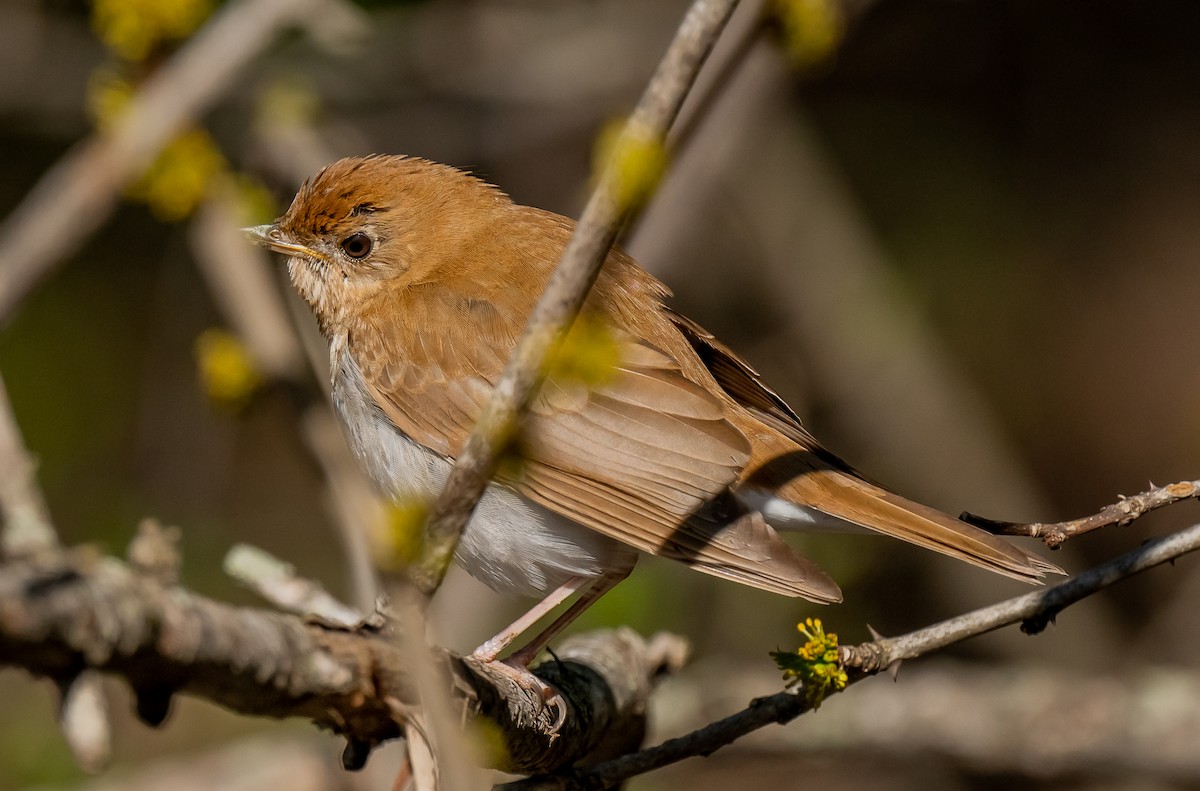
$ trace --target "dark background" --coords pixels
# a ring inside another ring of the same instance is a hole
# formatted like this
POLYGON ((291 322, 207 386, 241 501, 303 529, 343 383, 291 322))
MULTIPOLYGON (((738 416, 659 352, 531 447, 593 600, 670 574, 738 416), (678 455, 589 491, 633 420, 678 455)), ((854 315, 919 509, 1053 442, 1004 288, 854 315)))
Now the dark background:
MULTIPOLYGON (((1200 435, 1200 310, 1200 6, 1192 2, 876 1, 857 17, 832 62, 797 73, 763 37, 694 125, 656 202, 628 240, 630 249, 677 292, 674 304, 743 352, 837 454, 909 496, 954 513, 966 509, 999 518, 1053 521, 1082 515, 1147 486, 1196 477, 1200 435)), ((321 497, 321 475, 298 440, 296 398, 270 389, 239 414, 213 408, 197 383, 194 339, 222 321, 192 261, 187 222, 159 223, 143 205, 127 203, 0 328, 0 367, 62 538, 120 552, 146 514, 184 528, 184 583, 209 595, 252 601, 220 573, 221 556, 238 540, 260 545, 344 592, 345 567, 321 497)), ((306 127, 330 157, 373 152, 413 153, 474 170, 524 202, 576 216, 585 196, 593 139, 602 125, 631 108, 687 5, 683 2, 598 1, 373 3, 361 6, 368 33, 335 52, 296 32, 270 48, 202 121, 232 165, 268 183, 281 211, 296 185, 274 162, 259 122, 263 97, 282 85, 312 101, 306 127)), ((1010 630, 958 646, 947 660, 913 664, 913 679, 973 672, 935 718, 953 733, 955 718, 998 706, 979 728, 939 743, 895 711, 893 737, 838 731, 836 706, 866 708, 866 685, 791 727, 796 743, 761 740, 639 781, 644 789, 741 782, 796 787, 814 782, 902 788, 1134 788, 1190 786, 1200 780, 1200 766, 1139 759, 1136 744, 1108 745, 1098 722, 1116 719, 1152 731, 1162 712, 1133 694, 1161 678, 1168 702, 1195 700, 1197 561, 1187 558, 1080 603, 1037 639, 1010 630), (1092 685, 1078 698, 1112 710, 1043 712, 1042 725, 1064 716, 1074 738, 1060 763, 1005 752, 1025 674, 1049 673, 1056 690, 1092 685), (984 690, 1006 672, 993 700, 984 690)), ((583 623, 681 631, 696 643, 696 676, 665 698, 662 727, 728 711, 773 688, 767 650, 795 644, 794 623, 817 614, 848 643, 869 638, 866 624, 893 635, 1026 590, 1018 584, 878 539, 808 536, 802 541, 843 584, 845 605, 817 609, 652 561, 606 598, 583 623), (700 705, 715 685, 732 701, 700 705), (736 673, 759 679, 734 695, 736 673)), ((5 0, 0 15, 0 217, 14 209, 47 169, 91 129, 83 108, 89 74, 111 58, 90 31, 87 4, 5 0)), ((10 670, 0 675, 0 787, 80 783, 54 726, 54 690, 10 670)), ((249 722, 188 700, 160 732, 123 720, 127 695, 116 689, 118 778, 156 760, 168 764, 263 728, 308 738, 303 725, 249 722)), ((520 606, 458 578, 441 594, 442 635, 461 650, 481 641, 520 606)), ((1188 504, 1072 543, 1052 559, 1074 572, 1194 520, 1188 504)), ((333 766, 338 744, 315 738, 322 763, 333 766)))

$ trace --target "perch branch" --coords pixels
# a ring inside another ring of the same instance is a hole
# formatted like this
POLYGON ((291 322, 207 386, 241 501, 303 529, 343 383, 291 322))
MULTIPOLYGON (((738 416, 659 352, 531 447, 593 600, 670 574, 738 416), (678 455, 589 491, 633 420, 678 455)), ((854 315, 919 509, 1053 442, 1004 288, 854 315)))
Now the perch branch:
MULTIPOLYGON (((410 658, 388 633, 333 628, 284 613, 222 604, 138 572, 118 560, 83 548, 12 559, 0 565, 0 665, 14 665, 56 680, 72 679, 82 671, 101 671, 125 678, 136 693, 138 714, 151 725, 164 721, 175 693, 194 694, 243 714, 273 717, 302 717, 347 737, 352 744, 369 747, 401 733, 395 703, 416 700, 410 658)), ((565 694, 573 714, 555 736, 548 733, 554 717, 539 700, 494 669, 438 650, 437 657, 453 680, 455 701, 498 726, 508 748, 499 768, 515 772, 549 772, 597 750, 611 733, 640 730, 652 681, 674 656, 661 639, 646 641, 627 629, 567 641, 560 655, 564 661, 544 663, 536 670, 565 694)))
MULTIPOLYGON (((540 380, 544 360, 578 313, 622 223, 630 213, 629 205, 622 206, 617 196, 618 176, 609 164, 587 204, 558 265, 533 312, 522 336, 432 510, 426 528, 424 551, 412 574, 421 591, 430 596, 441 583, 464 527, 497 466, 501 456, 540 380)), ((656 145, 660 146, 703 62, 736 5, 738 0, 695 0, 632 115, 627 129, 635 128, 656 145)))
POLYGON ((1154 487, 1147 491, 1128 497, 1123 496, 1116 502, 1105 507, 1095 514, 1072 520, 1054 523, 1023 523, 992 520, 966 512, 959 516, 962 520, 998 535, 1021 536, 1039 538, 1051 549, 1056 549, 1069 539, 1100 528, 1113 525, 1125 526, 1149 512, 1185 499, 1195 499, 1200 497, 1200 481, 1184 481, 1161 487, 1154 487))

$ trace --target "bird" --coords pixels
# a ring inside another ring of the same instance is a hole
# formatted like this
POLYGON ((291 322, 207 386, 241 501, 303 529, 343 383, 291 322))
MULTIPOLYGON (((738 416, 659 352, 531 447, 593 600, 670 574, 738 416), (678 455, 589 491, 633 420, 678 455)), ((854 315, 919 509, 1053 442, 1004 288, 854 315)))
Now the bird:
MULTIPOLYGON (((842 592, 831 576, 784 541, 779 531, 844 528, 884 534, 1029 583, 1061 569, 1017 545, 875 484, 822 446, 752 366, 700 325, 668 306, 669 290, 618 247, 611 249, 563 349, 601 350, 605 366, 581 374, 551 366, 523 421, 515 448, 520 463, 503 466, 487 488, 456 546, 456 562, 496 591, 542 598, 538 606, 472 652, 479 661, 492 662, 547 613, 577 593, 579 599, 547 629, 502 662, 519 675, 561 629, 631 572, 640 552, 671 558, 702 572, 775 593, 827 604, 842 601, 842 592)), ((271 224, 245 229, 251 241, 286 256, 291 283, 312 309, 329 346, 332 396, 354 453, 383 492, 396 499, 435 498, 466 441, 574 228, 573 220, 512 201, 501 189, 466 171, 410 155, 373 155, 336 160, 303 184, 285 213, 271 224)))

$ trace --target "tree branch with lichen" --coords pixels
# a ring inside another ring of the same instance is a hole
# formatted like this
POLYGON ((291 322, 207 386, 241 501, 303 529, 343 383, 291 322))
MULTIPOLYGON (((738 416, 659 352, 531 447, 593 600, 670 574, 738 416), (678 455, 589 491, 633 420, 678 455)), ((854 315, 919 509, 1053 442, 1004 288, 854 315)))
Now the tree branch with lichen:
MULTIPOLYGON (((272 717, 301 717, 347 738, 347 768, 365 760, 370 747, 400 735, 406 705, 416 699, 409 658, 391 635, 368 626, 352 629, 274 611, 227 605, 193 593, 142 570, 81 547, 0 563, 0 664, 19 666, 64 685, 86 669, 124 677, 136 694, 138 715, 151 726, 165 721, 176 693, 198 696, 243 714, 272 717)), ((680 666, 679 639, 663 635, 648 641, 625 629, 584 635, 564 643, 557 662, 542 663, 537 672, 561 690, 573 709, 570 721, 555 735, 550 734, 553 717, 531 694, 489 667, 440 650, 435 653, 454 683, 453 697, 475 717, 491 721, 506 747, 496 766, 511 772, 545 772, 570 764, 602 748, 610 755, 634 748, 636 743, 606 744, 614 731, 630 734, 642 732, 647 698, 659 672, 680 666)))

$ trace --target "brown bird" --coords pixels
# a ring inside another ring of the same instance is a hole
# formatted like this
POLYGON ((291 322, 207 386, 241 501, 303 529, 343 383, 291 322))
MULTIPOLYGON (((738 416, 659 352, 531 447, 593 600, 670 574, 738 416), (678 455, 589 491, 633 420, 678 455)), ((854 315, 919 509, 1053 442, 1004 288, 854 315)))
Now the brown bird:
MULTIPOLYGON (((490 662, 520 633, 577 590, 583 595, 558 622, 509 660, 522 669, 556 632, 631 571, 639 551, 676 559, 698 570, 772 592, 823 602, 841 601, 841 591, 829 576, 782 541, 775 529, 856 526, 904 540, 1018 579, 1034 581, 1057 567, 1001 539, 869 482, 819 444, 788 405, 763 383, 754 369, 699 325, 663 305, 669 290, 619 249, 612 250, 566 348, 597 342, 571 338, 603 328, 601 346, 611 352, 610 374, 589 380, 552 370, 523 425, 519 464, 492 482, 464 532, 455 557, 470 573, 496 590, 547 597, 530 614, 477 649, 475 655, 490 662)), ((247 230, 256 242, 286 255, 292 282, 313 309, 330 346, 333 396, 356 454, 379 485, 394 497, 435 496, 475 422, 573 230, 572 220, 512 202, 501 190, 455 168, 412 157, 374 156, 339 160, 305 184, 277 223, 247 230)))

